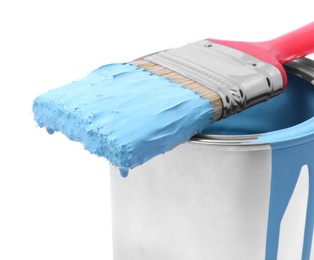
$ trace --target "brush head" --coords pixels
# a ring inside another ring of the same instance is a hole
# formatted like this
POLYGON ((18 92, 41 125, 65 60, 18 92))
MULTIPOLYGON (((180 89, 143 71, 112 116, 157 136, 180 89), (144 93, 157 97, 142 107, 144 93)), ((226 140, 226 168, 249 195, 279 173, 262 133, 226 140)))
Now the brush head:
POLYGON ((155 156, 164 153, 185 142, 208 126, 212 120, 213 105, 206 99, 202 98, 200 94, 187 88, 180 84, 135 65, 127 64, 114 64, 104 66, 94 71, 84 78, 73 82, 62 87, 51 90, 35 99, 33 107, 35 119, 40 127, 45 127, 51 134, 55 131, 61 132, 70 139, 82 143, 86 149, 92 153, 109 159, 112 164, 120 168, 122 176, 127 176, 128 169, 133 168, 145 162, 155 156))

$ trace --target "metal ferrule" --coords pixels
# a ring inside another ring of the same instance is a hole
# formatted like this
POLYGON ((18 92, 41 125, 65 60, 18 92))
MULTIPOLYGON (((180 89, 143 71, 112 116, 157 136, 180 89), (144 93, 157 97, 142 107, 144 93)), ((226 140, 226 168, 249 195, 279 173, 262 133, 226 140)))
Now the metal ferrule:
POLYGON ((247 54, 229 47, 223 45, 210 42, 207 39, 184 46, 164 51, 144 57, 145 59, 181 74, 200 84, 205 86, 216 92, 221 98, 223 105, 223 110, 222 117, 224 118, 241 111, 251 106, 264 101, 282 92, 283 88, 283 82, 281 73, 276 67, 247 54))

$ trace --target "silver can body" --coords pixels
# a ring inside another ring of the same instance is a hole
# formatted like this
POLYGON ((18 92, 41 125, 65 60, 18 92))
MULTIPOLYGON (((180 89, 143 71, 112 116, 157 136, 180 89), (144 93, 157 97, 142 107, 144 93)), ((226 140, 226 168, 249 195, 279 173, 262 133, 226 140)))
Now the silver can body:
MULTIPOLYGON (((258 146, 216 146, 190 142, 180 146, 165 155, 160 156, 132 171, 129 177, 125 179, 121 178, 117 169, 112 169, 113 236, 115 260, 159 260, 163 259, 176 260, 206 260, 210 259, 221 260, 261 260, 265 259, 266 238, 271 174, 271 150, 268 145, 258 146)), ((306 181, 302 180, 295 192, 297 200, 295 209, 289 212, 285 228, 282 232, 297 231, 292 238, 285 240, 284 248, 279 250, 282 260, 290 260, 302 259, 294 257, 301 254, 302 247, 296 248, 296 243, 302 244, 306 206, 304 202, 307 197, 306 181)))
MULTIPOLYGON (((208 141, 205 137, 200 137, 179 146, 167 153, 159 156, 131 171, 128 178, 121 178, 117 168, 111 167, 111 183, 113 222, 113 234, 114 260, 251 260, 265 260, 272 172, 272 148, 270 144, 264 143, 255 143, 250 139, 257 139, 256 135, 249 136, 234 136, 230 138, 225 136, 216 136, 208 141)), ((277 257, 268 260, 303 260, 302 252, 309 186, 307 178, 309 171, 307 167, 303 167, 295 189, 280 226, 280 237, 277 257)))

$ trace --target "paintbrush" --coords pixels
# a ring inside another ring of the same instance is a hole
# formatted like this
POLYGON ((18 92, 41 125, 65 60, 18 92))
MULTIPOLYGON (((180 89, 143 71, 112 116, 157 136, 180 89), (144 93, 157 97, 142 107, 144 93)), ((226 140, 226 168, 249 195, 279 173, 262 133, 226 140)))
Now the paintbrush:
POLYGON ((35 118, 39 126, 47 128, 48 132, 60 131, 72 140, 81 142, 87 150, 94 154, 108 158, 112 164, 119 167, 123 176, 127 176, 129 170, 156 156, 172 149, 178 145, 189 140, 192 136, 203 131, 211 123, 234 114, 279 94, 283 91, 287 83, 287 77, 282 64, 314 52, 314 22, 295 31, 270 41, 254 43, 236 42, 207 39, 181 47, 155 53, 127 63, 105 65, 94 71, 84 78, 48 92, 36 98, 33 107, 35 118))

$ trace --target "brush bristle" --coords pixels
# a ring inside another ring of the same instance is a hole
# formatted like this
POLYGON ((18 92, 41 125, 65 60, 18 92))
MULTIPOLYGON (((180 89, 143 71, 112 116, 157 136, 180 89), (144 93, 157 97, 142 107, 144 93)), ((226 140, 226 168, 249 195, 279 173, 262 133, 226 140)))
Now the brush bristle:
MULTIPOLYGON (((127 176, 127 171, 145 162, 158 155, 166 152, 187 141, 194 135, 203 131, 213 120, 213 104, 207 99, 202 98, 200 94, 176 82, 133 64, 123 63, 101 66, 83 78, 56 89, 51 90, 35 99, 33 107, 35 119, 40 127, 46 127, 49 133, 59 131, 66 135, 69 139, 81 142, 87 150, 92 153, 109 159, 112 164, 119 167, 123 176, 127 176)), ((165 74, 170 75, 178 80, 182 79, 169 70, 165 74)))
POLYGON ((213 114, 213 121, 217 121, 221 119, 222 115, 222 101, 219 95, 214 91, 209 88, 194 81, 180 74, 150 61, 142 59, 138 59, 131 62, 131 63, 140 67, 144 69, 171 80, 172 81, 180 84, 193 91, 198 93, 204 98, 210 100, 211 104, 212 104, 214 109, 213 114))

